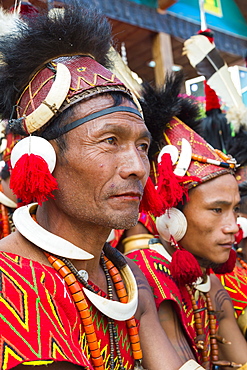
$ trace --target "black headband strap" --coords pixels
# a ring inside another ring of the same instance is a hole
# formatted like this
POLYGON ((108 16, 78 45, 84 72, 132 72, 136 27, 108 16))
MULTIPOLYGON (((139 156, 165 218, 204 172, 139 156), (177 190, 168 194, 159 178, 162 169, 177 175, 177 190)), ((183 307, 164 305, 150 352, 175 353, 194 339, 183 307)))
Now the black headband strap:
POLYGON ((68 124, 61 128, 60 132, 58 133, 61 135, 68 132, 84 123, 102 116, 110 114, 116 112, 128 112, 136 114, 138 116, 143 119, 142 115, 141 114, 137 109, 125 106, 115 106, 113 107, 107 108, 97 112, 91 114, 83 118, 77 120, 68 124))

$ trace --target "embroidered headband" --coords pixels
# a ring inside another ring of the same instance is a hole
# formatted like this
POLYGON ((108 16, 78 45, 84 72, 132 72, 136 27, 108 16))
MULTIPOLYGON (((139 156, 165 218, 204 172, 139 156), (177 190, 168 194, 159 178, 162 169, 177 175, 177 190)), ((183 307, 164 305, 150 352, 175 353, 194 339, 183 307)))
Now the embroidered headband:
POLYGON ((121 91, 131 97, 131 93, 119 79, 112 73, 89 56, 73 56, 71 57, 61 57, 47 64, 35 74, 22 93, 16 104, 17 119, 11 119, 10 124, 12 127, 17 124, 22 127, 25 134, 29 134, 38 131, 54 117, 72 105, 82 100, 104 92, 121 91))

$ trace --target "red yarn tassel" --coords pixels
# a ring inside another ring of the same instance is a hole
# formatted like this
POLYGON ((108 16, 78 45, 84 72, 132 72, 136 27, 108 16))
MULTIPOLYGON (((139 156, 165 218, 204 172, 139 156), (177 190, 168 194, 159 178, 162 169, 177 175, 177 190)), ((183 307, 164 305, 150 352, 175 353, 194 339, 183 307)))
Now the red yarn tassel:
POLYGON ((243 229, 242 229, 240 224, 238 224, 239 230, 234 236, 235 236, 235 243, 238 244, 242 241, 243 237, 243 229))
POLYGON ((157 190, 161 197, 166 200, 167 204, 167 208, 175 206, 178 202, 182 200, 184 193, 186 193, 182 186, 179 183, 173 171, 172 163, 170 154, 166 153, 162 155, 162 161, 159 163, 158 168, 159 177, 158 178, 158 186, 157 190))
POLYGON ((237 255, 235 251, 232 249, 231 248, 228 260, 224 263, 220 265, 218 266, 220 267, 213 268, 213 271, 217 274, 224 274, 232 272, 235 266, 236 262, 237 255))
POLYGON ((197 260, 196 259, 191 253, 184 249, 178 249, 173 253, 172 258, 172 260, 169 267, 172 276, 177 283, 181 285, 190 284, 196 282, 197 278, 202 277, 202 271, 197 260))
POLYGON ((17 197, 21 199, 22 203, 27 204, 32 202, 36 202, 40 205, 50 197, 55 198, 51 191, 58 189, 57 181, 51 174, 49 170, 48 165, 44 159, 40 156, 32 154, 24 154, 16 163, 12 171, 10 179, 10 187, 16 195, 17 197))
POLYGON ((189 199, 188 194, 188 189, 185 185, 193 181, 200 182, 202 180, 195 176, 179 176, 175 175, 173 171, 173 167, 170 154, 168 153, 164 153, 161 161, 158 165, 158 171, 159 175, 158 179, 157 190, 158 194, 166 201, 166 209, 174 207, 180 202, 184 200, 183 197, 185 196, 186 201, 189 199))
POLYGON ((156 217, 160 216, 165 212, 166 208, 165 198, 164 201, 159 195, 150 177, 149 177, 147 181, 146 185, 144 189, 144 193, 141 201, 140 206, 139 212, 149 213, 149 212, 155 216, 156 217))

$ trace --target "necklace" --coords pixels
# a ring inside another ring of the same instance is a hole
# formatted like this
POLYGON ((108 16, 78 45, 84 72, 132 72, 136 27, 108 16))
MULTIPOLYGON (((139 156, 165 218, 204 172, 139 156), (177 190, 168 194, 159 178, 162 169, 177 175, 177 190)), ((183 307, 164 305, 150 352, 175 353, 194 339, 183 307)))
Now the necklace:
POLYGON ((2 191, 2 187, 0 184, 0 203, 1 203, 7 207, 15 209, 16 207, 17 209, 17 204, 5 195, 2 191))
POLYGON ((218 342, 225 344, 231 344, 224 339, 217 334, 215 312, 213 308, 212 302, 210 297, 209 292, 203 292, 206 302, 205 307, 199 309, 192 291, 191 287, 188 285, 185 286, 190 296, 192 304, 194 314, 195 322, 195 327, 197 335, 195 339, 197 350, 202 352, 202 366, 206 368, 206 369, 211 368, 211 365, 222 367, 235 367, 236 363, 217 359, 219 354, 218 347, 218 342), (205 341, 205 327, 202 323, 201 312, 207 310, 209 321, 209 331, 210 353, 208 350, 208 342, 205 341))
POLYGON ((31 204, 16 209, 13 215, 13 221, 17 230, 27 239, 37 246, 43 250, 45 249, 48 252, 57 255, 66 257, 72 259, 82 259, 80 260, 92 259, 94 256, 85 251, 66 240, 56 235, 55 235, 41 227, 35 220, 35 215, 38 204, 36 203, 31 203, 31 204))
MULTIPOLYGON (((104 306, 109 303, 122 305, 121 308, 131 304, 134 308, 133 314, 136 312, 138 291, 135 279, 124 258, 119 251, 112 247, 107 243, 105 243, 104 250, 106 255, 111 256, 116 263, 125 277, 126 286, 129 290, 129 298, 122 278, 117 267, 113 264, 107 256, 101 256, 101 262, 106 276, 108 293, 110 300, 99 296, 93 287, 85 280, 72 263, 65 257, 59 257, 43 251, 51 264, 64 280, 68 287, 81 318, 93 364, 99 370, 104 370, 103 360, 98 343, 97 337, 95 332, 91 314, 83 292, 92 293, 94 302, 96 297, 103 299, 104 306), (111 277, 113 281, 117 295, 120 301, 112 301, 112 292, 111 277), (80 281, 84 286, 82 289, 78 281, 80 281)), ((126 322, 127 328, 130 340, 133 355, 135 362, 134 370, 143 370, 141 363, 142 357, 142 353, 138 331, 135 319, 128 311, 128 319, 121 319, 126 322)), ((114 358, 114 349, 115 347, 120 367, 118 369, 124 370, 121 354, 118 342, 119 340, 112 317, 106 316, 109 324, 110 346, 110 364, 111 370, 115 369, 114 358)), ((38 226, 35 212, 31 216, 28 210, 29 218, 38 226)), ((102 312, 102 307, 98 308, 96 304, 95 306, 102 312)), ((41 231, 45 229, 40 227, 41 231)))
POLYGON ((8 236, 11 232, 10 228, 9 217, 7 208, 2 202, 1 205, 2 221, 3 233, 3 237, 4 237, 8 236))
MULTIPOLYGON (((30 210, 36 210, 38 204, 30 204, 32 205, 25 206, 18 209, 14 212, 15 219, 14 219, 17 230, 27 239, 42 249, 55 255, 63 256, 60 258, 66 258, 69 252, 64 250, 67 245, 75 259, 75 253, 78 254, 79 249, 81 256, 85 257, 79 259, 88 259, 94 257, 94 256, 79 248, 66 240, 51 233, 44 229, 37 223, 36 215, 33 211, 30 215, 30 210), (45 240, 45 238, 50 236, 50 239, 45 240), (60 240, 63 246, 59 246, 60 240), (20 215, 26 216, 21 219, 20 215), (43 248, 42 242, 46 246, 43 248), (19 212, 22 208, 24 211, 19 212), (55 252, 58 248, 58 253, 55 252), (32 225, 34 229, 32 232, 32 225), (55 246, 51 244, 54 242, 55 246)), ((124 258, 116 249, 111 247, 108 243, 104 244, 108 247, 108 251, 116 261, 120 259, 121 260, 120 269, 125 282, 129 297, 127 303, 123 303, 118 301, 112 301, 98 295, 91 289, 89 284, 87 284, 85 279, 82 279, 84 293, 93 304, 95 306, 103 313, 107 316, 120 321, 124 321, 132 317, 136 311, 138 304, 138 290, 135 278, 131 270, 127 264, 124 258)), ((77 279, 81 278, 80 274, 76 272, 77 279)), ((70 268, 74 267, 70 261, 70 268)), ((75 272, 75 267, 73 271, 75 272)))
POLYGON ((14 202, 5 195, 2 191, 2 186, 0 183, 0 201, 1 207, 2 221, 3 237, 5 237, 9 235, 13 230, 14 228, 12 220, 12 212, 7 208, 13 208, 13 209, 17 207, 16 203, 14 202))
POLYGON ((247 269, 247 264, 244 260, 239 257, 237 257, 237 259, 241 265, 246 271, 247 269))
MULTIPOLYGON (((91 314, 89 310, 88 305, 82 290, 78 282, 78 279, 83 285, 86 283, 87 288, 97 293, 80 275, 73 265, 65 258, 61 259, 46 252, 44 252, 51 264, 65 281, 68 286, 81 318, 88 344, 93 364, 99 370, 104 370, 103 360, 98 343, 97 337, 95 332, 91 314), (76 276, 73 272, 77 271, 76 276), (71 265, 73 266, 71 270, 71 265)), ((118 297, 121 302, 128 300, 128 296, 122 278, 116 266, 103 254, 101 258, 102 267, 106 275, 109 299, 112 299, 113 291, 111 281, 111 277, 113 277, 113 281, 118 297)), ((142 369, 141 364, 142 354, 137 326, 134 316, 127 321, 127 327, 133 354, 135 361, 135 369, 142 369)), ((114 323, 112 319, 108 317, 110 340, 110 368, 114 370, 114 348, 116 351, 119 363, 119 369, 124 370, 121 354, 118 341, 118 337, 114 323)))
MULTIPOLYGON (((205 334, 201 316, 200 312, 208 309, 207 305, 203 308, 199 309, 192 291, 191 287, 188 285, 186 285, 186 288, 190 296, 192 304, 193 311, 194 313, 195 323, 195 327, 197 336, 195 339, 197 350, 202 352, 202 366, 203 366, 207 368, 209 367, 205 364, 209 364, 210 359, 208 355, 208 343, 205 342, 205 334)), ((209 330, 211 329, 210 326, 210 320, 209 323, 209 330)))

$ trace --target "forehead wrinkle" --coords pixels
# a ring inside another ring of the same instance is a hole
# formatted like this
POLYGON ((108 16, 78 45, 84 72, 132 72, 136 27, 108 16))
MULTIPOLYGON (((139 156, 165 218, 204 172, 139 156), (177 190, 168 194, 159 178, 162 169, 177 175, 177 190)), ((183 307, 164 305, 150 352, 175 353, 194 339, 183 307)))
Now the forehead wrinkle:
MULTIPOLYGON (((129 127, 125 127, 125 125, 123 124, 119 124, 117 125, 113 123, 105 123, 103 126, 98 129, 98 133, 101 134, 101 132, 104 133, 105 131, 109 131, 120 134, 124 134, 127 130, 128 133, 131 128, 129 127)), ((139 136, 140 140, 142 138, 148 138, 151 142, 152 137, 150 132, 147 129, 143 121, 141 121, 144 127, 142 131, 140 132, 139 136)))

